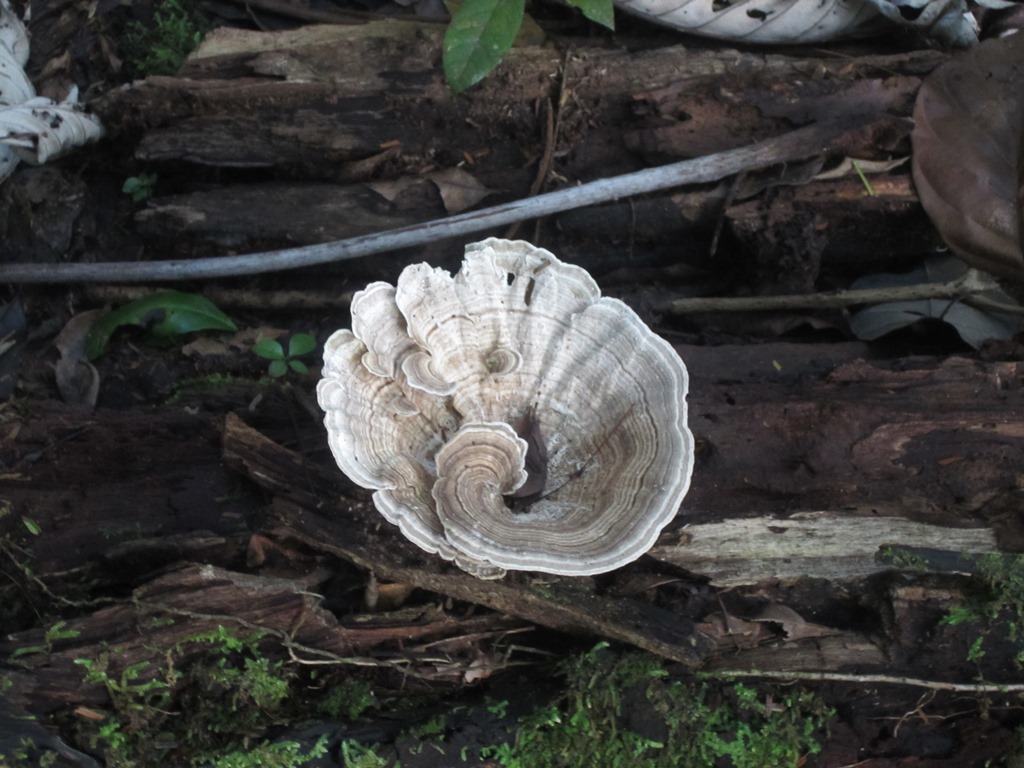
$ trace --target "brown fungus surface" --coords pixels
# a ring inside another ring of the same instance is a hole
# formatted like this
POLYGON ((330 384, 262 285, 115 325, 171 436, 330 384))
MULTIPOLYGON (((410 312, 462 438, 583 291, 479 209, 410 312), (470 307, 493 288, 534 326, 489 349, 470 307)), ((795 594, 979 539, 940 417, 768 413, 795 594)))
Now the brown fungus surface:
POLYGON ((467 246, 463 268, 455 275, 422 263, 405 268, 395 286, 376 282, 357 294, 352 303, 353 329, 337 331, 326 343, 323 379, 317 387, 331 449, 341 469, 355 482, 374 491, 376 508, 418 546, 482 578, 499 577, 508 569, 575 575, 602 573, 631 562, 649 549, 665 525, 674 517, 687 490, 693 464, 693 442, 686 417, 687 370, 675 351, 620 300, 603 297, 589 273, 527 243, 491 239, 467 246))

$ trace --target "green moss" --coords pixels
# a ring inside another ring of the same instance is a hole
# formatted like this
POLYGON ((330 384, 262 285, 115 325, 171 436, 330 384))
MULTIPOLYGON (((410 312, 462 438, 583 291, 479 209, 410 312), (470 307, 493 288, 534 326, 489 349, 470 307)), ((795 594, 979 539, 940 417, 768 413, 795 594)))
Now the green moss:
POLYGON ((301 746, 296 742, 288 741, 262 744, 254 748, 232 752, 218 759, 212 764, 212 768, 297 768, 306 764, 310 761, 327 754, 327 737, 323 736, 306 753, 302 753, 301 746))
POLYGON ((1024 636, 1024 555, 1011 555, 991 554, 981 558, 979 562, 981 576, 989 593, 989 597, 987 610, 990 616, 996 616, 1004 612, 1009 620, 1010 640, 1015 641, 1024 636))
POLYGON ((568 692, 558 701, 535 712, 522 723, 515 744, 506 753, 494 755, 507 768, 569 768, 595 765, 682 768, 714 765, 755 768, 771 765, 797 765, 800 758, 821 748, 816 740, 830 713, 813 694, 790 690, 773 699, 771 694, 737 684, 723 694, 713 694, 709 685, 670 677, 660 659, 635 652, 616 658, 600 647, 595 651, 565 663, 568 692), (660 717, 660 722, 638 734, 624 718, 626 700, 646 701, 646 707, 660 717))
POLYGON ((345 740, 340 743, 339 753, 342 759, 342 763, 345 768, 388 768, 388 763, 386 759, 379 755, 373 747, 364 745, 352 740, 345 740))
POLYGON ((979 557, 977 561, 978 574, 975 580, 975 590, 968 603, 957 606, 950 610, 944 620, 947 625, 975 624, 984 625, 979 636, 975 638, 968 649, 967 658, 975 663, 985 657, 984 644, 997 624, 1005 628, 1005 640, 1013 645, 1016 651, 1015 661, 1019 667, 1024 666, 1024 555, 989 554, 979 557))
POLYGON ((259 632, 243 633, 221 626, 211 631, 199 633, 162 654, 165 662, 158 666, 147 661, 116 667, 121 655, 115 648, 98 658, 75 660, 85 670, 84 683, 105 687, 110 705, 99 712, 102 720, 75 719, 76 739, 101 753, 109 768, 134 768, 165 763, 176 765, 210 764, 219 768, 284 767, 301 766, 325 753, 326 741, 303 753, 300 744, 291 741, 271 742, 265 738, 272 729, 293 724, 321 707, 309 693, 339 688, 338 679, 318 680, 315 689, 292 668, 267 656, 261 645, 263 637, 259 632))
POLYGON ((198 46, 209 25, 193 9, 188 0, 164 0, 157 8, 152 22, 148 25, 137 22, 128 23, 119 40, 119 50, 129 75, 133 77, 142 78, 152 75, 170 75, 176 72, 190 53, 198 46))
POLYGON ((920 556, 904 548, 896 546, 883 546, 880 553, 882 561, 890 564, 897 569, 921 572, 926 572, 928 568, 926 561, 920 556))
POLYGON ((58 763, 60 757, 58 753, 48 748, 41 748, 29 739, 22 739, 17 747, 7 754, 0 753, 0 768, 50 768, 58 763))
MULTIPOLYGON (((591 652, 562 661, 555 672, 566 679, 562 693, 518 720, 513 739, 480 749, 477 757, 507 768, 626 768, 763 768, 767 766, 797 765, 808 755, 820 751, 820 742, 832 713, 816 695, 793 687, 781 689, 728 685, 723 687, 671 675, 659 658, 639 652, 617 655, 602 643, 591 652)), ((442 753, 448 746, 444 719, 434 718, 407 733, 420 742, 410 750, 416 755, 431 747, 442 753)), ((507 703, 486 699, 482 708, 498 722, 507 716, 507 703)), ((464 748, 458 753, 462 762, 473 762, 468 751, 464 748)))
POLYGON ((377 701, 372 686, 366 681, 356 678, 351 678, 343 681, 339 684, 330 685, 321 698, 317 702, 317 711, 326 716, 336 718, 342 718, 349 721, 355 721, 360 718, 369 710, 377 707, 377 701))

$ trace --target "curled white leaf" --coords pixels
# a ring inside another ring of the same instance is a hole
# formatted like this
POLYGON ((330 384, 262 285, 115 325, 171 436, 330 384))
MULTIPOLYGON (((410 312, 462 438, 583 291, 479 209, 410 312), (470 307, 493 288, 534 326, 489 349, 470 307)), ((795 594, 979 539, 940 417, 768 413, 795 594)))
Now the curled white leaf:
POLYGON ((29 47, 29 36, 24 24, 13 11, 6 0, 0 0, 0 105, 19 104, 35 96, 35 90, 24 71, 24 66, 28 59, 29 47))
POLYGON ((0 45, 7 50, 19 66, 23 68, 28 59, 29 53, 29 37, 28 32, 23 22, 14 12, 6 0, 0 0, 0 45))
POLYGON ((78 102, 77 88, 73 87, 62 103, 38 95, 23 69, 29 55, 29 36, 23 21, 13 12, 7 0, 0 0, 0 181, 6 179, 14 170, 20 160, 33 164, 42 164, 90 141, 98 140, 104 131, 97 117, 86 112, 78 102))
POLYGON ((892 24, 912 28, 939 43, 957 46, 968 46, 977 42, 977 28, 964 0, 614 0, 617 7, 659 24, 697 35, 736 42, 767 44, 808 44, 860 36, 893 28, 892 24))
POLYGON ((0 111, 0 143, 13 150, 19 159, 34 165, 42 164, 65 153, 73 148, 98 139, 102 134, 102 126, 94 115, 85 112, 82 106, 73 101, 55 102, 45 97, 36 97, 16 106, 12 106, 0 111))

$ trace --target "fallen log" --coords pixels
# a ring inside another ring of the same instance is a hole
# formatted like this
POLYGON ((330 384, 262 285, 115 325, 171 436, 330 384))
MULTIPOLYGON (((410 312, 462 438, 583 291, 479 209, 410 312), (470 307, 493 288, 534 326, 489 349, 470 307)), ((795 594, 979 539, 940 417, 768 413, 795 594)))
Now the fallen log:
MULTIPOLYGON (((68 624, 81 634, 18 659, 31 673, 19 676, 19 695, 36 701, 40 711, 71 701, 92 701, 73 658, 94 657, 112 643, 125 650, 111 664, 141 661, 203 629, 222 624, 268 632, 284 652, 329 654, 337 662, 377 647, 377 661, 415 665, 394 643, 467 631, 535 626, 629 643, 698 669, 736 673, 875 675, 958 684, 973 680, 978 670, 965 651, 975 640, 969 627, 943 624, 942 617, 964 599, 965 577, 984 553, 1022 551, 1018 516, 1024 443, 1024 374, 1020 363, 961 358, 872 359, 869 345, 779 344, 737 347, 679 347, 691 370, 690 420, 700 450, 692 486, 681 513, 647 558, 607 576, 574 580, 513 574, 498 582, 479 581, 409 545, 371 509, 366 493, 348 483, 327 459, 318 423, 302 427, 324 463, 304 458, 229 415, 219 439, 212 423, 179 410, 106 412, 102 421, 60 408, 5 427, 13 437, 2 496, 40 529, 23 554, 12 545, 21 527, 18 514, 3 518, 4 566, 12 587, 57 603, 77 615, 68 624), (369 575, 490 608, 477 626, 443 611, 396 624, 342 624, 311 595, 332 573, 353 568, 350 578, 366 583, 369 575), (237 495, 227 510, 194 483, 229 489, 241 474, 267 494, 256 538, 237 522, 260 504, 252 494, 237 495), (137 473, 96 478, 90 466, 151 467, 153 487, 180 486, 175 504, 148 502, 137 473), (133 518, 161 535, 134 541, 81 535, 83 525, 95 532, 133 518), (208 497, 206 512, 183 518, 180 505, 208 497), (64 591, 70 575, 93 584, 91 592, 64 591), (224 515, 211 533, 212 513, 224 515), (51 490, 60 467, 59 493, 51 490)), ((1012 671, 1013 643, 993 644, 985 660, 986 679, 994 685, 1012 671)), ((39 628, 0 640, 0 655, 47 644, 39 628)))
MULTIPOLYGON (((885 573, 935 574, 972 572, 976 556, 1020 549, 1020 530, 1004 513, 1021 495, 1019 455, 1024 447, 1024 405, 1017 396, 1024 383, 1020 363, 987 363, 967 358, 865 361, 866 345, 812 346, 780 344, 748 347, 679 348, 691 368, 691 424, 697 437, 699 455, 692 487, 677 521, 649 555, 716 584, 777 596, 783 585, 810 580, 875 592, 879 604, 888 601, 885 573)), ((514 575, 498 583, 481 582, 445 568, 399 539, 392 528, 378 520, 371 534, 349 522, 352 507, 320 495, 316 505, 286 492, 287 505, 272 507, 266 531, 273 537, 334 555, 390 578, 491 607, 555 629, 590 633, 625 641, 692 665, 722 666, 717 654, 730 650, 728 665, 763 663, 763 637, 738 652, 735 638, 719 636, 713 653, 702 636, 716 634, 713 626, 699 624, 697 653, 680 654, 678 618, 658 609, 620 617, 627 600, 617 596, 618 608, 594 597, 643 571, 671 582, 679 578, 646 559, 607 580, 543 578, 540 595, 533 580, 514 575)), ((773 669, 890 669, 873 635, 874 629, 837 629, 838 638, 801 637, 772 647, 773 669)), ((225 432, 225 460, 267 487, 287 452, 234 422, 225 432)), ((956 590, 946 580, 939 591, 946 605, 956 603, 956 590)), ((944 661, 947 669, 964 669, 962 657, 944 661)), ((926 589, 920 599, 933 602, 936 596, 926 589)))
MULTIPOLYGON (((841 119, 859 128, 831 151, 861 158, 907 154, 906 125, 917 80, 945 58, 935 51, 848 59, 753 54, 672 46, 636 51, 578 43, 565 53, 546 47, 516 48, 486 87, 456 97, 445 88, 438 65, 441 32, 437 25, 391 21, 352 26, 315 26, 276 34, 224 29, 212 34, 178 77, 155 77, 107 95, 95 105, 113 135, 142 136, 135 156, 174 176, 191 167, 174 185, 175 194, 155 197, 137 216, 152 255, 180 257, 318 243, 443 217, 435 201, 409 212, 370 191, 367 181, 415 176, 431 169, 461 167, 492 194, 487 204, 521 200, 545 188, 608 177, 672 159, 732 149, 809 123, 841 119), (199 169, 220 169, 206 179, 199 169)), ((856 255, 844 252, 848 232, 864 233, 863 208, 869 208, 879 238, 862 244, 880 257, 909 254, 909 244, 928 238, 931 229, 906 182, 905 171, 878 196, 844 205, 833 183, 814 182, 801 199, 773 201, 767 210, 754 200, 725 215, 742 243, 769 263, 802 231, 815 233, 815 258, 849 260, 856 255), (783 244, 765 236, 789 219, 801 223, 783 244)), ((672 227, 647 227, 647 242, 678 237, 680 228, 696 242, 706 241, 722 221, 727 202, 742 203, 744 192, 729 185, 711 195, 714 205, 663 199, 680 210, 672 227)), ((615 240, 644 238, 645 222, 631 208, 615 240)), ((758 184, 803 183, 815 174, 792 177, 792 168, 758 184)), ((17 270, 6 270, 6 279, 24 279, 17 270)), ((595 230, 589 239, 599 244, 607 239, 595 230)), ((813 285, 818 263, 807 271, 813 285)))

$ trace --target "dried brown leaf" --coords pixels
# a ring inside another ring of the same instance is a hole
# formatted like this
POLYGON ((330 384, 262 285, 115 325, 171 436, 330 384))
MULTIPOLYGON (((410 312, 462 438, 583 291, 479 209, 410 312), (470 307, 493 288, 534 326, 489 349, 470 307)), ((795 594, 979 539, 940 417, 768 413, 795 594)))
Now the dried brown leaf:
POLYGON ((1021 142, 1024 129, 1024 34, 986 41, 934 71, 923 84, 917 98, 914 115, 912 175, 925 210, 949 247, 968 264, 1001 276, 1024 280, 1024 256, 1021 241, 1021 142))
POLYGON ((780 604, 769 604, 753 622, 766 622, 780 625, 788 641, 796 641, 804 638, 830 636, 840 633, 836 630, 828 627, 807 622, 799 613, 787 606, 780 604))
POLYGON ((764 642, 775 639, 775 635, 766 623, 750 622, 723 614, 714 614, 707 617, 704 621, 697 624, 696 629, 703 635, 714 640, 718 648, 753 648, 764 642))
POLYGON ((410 188, 423 182, 420 178, 412 176, 404 176, 395 179, 371 182, 365 185, 389 202, 395 203, 400 195, 410 188))
POLYGON ((71 405, 81 405, 91 407, 96 404, 100 383, 100 377, 95 367, 89 362, 85 350, 87 336, 92 325, 99 317, 105 314, 105 310, 92 310, 78 314, 71 318, 54 340, 54 346, 61 355, 55 366, 55 377, 57 386, 63 400, 71 405))
POLYGON ((460 168, 449 168, 427 174, 437 187, 440 193, 446 209, 449 214, 456 214, 474 206, 493 192, 468 173, 460 168))

